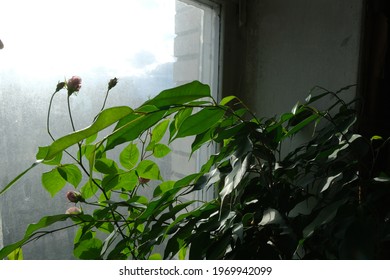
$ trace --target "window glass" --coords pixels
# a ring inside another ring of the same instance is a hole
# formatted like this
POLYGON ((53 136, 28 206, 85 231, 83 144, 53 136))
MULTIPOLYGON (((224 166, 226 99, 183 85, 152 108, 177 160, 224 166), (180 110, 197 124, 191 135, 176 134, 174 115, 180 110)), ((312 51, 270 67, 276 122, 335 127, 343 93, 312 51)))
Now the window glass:
MULTIPOLYGON (((0 187, 5 185, 34 161, 38 146, 48 145, 51 140, 46 130, 46 117, 50 98, 58 82, 76 75, 82 77, 82 87, 78 95, 70 98, 76 130, 89 125, 102 106, 108 81, 112 78, 118 78, 118 84, 112 91, 107 102, 107 106, 125 105, 135 107, 162 90, 195 80, 199 80, 210 85, 213 92, 217 93, 218 65, 219 12, 215 7, 197 3, 196 1, 179 0, 95 0, 92 7, 90 1, 14 0, 2 0, 0 12, 0 38, 5 47, 0 50, 0 187)), ((0 198, 0 247, 18 240, 23 236, 27 224, 37 222, 40 217, 63 213, 69 206, 65 196, 67 187, 53 198, 41 187, 41 173, 48 170, 46 166, 40 166, 21 180, 0 198)), ((29 244, 24 249, 24 258, 29 259, 72 259, 74 230, 67 230, 50 235, 29 244)), ((190 142, 186 140, 174 144, 173 151, 163 167, 164 179, 177 179, 196 170, 209 154, 210 150, 201 150, 189 161, 190 142)), ((51 121, 51 132, 56 138, 72 131, 67 112, 66 93, 57 96, 52 108, 51 121)), ((208 196, 202 193, 202 199, 208 196)))

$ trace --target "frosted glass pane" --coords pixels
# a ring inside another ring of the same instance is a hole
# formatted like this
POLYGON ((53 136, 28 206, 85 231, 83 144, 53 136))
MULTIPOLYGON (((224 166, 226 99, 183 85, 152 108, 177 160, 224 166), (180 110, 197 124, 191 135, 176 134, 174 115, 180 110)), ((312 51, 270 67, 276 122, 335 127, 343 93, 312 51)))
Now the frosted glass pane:
MULTIPOLYGON (((157 0, 64 1, 42 0, 2 0, 0 4, 0 38, 5 47, 0 50, 0 188, 35 161, 36 147, 48 145, 51 140, 46 131, 46 118, 49 100, 58 82, 75 75, 82 77, 82 88, 78 95, 70 98, 77 130, 89 125, 102 106, 108 81, 116 76, 119 81, 108 99, 107 106, 126 105, 134 107, 163 90, 193 80, 200 80, 216 88, 218 61, 218 13, 210 7, 197 4, 193 1, 157 0), (190 40, 183 40, 183 36, 190 36, 190 40)), ((41 186, 41 173, 49 169, 41 165, 0 198, 0 247, 20 239, 23 235, 27 224, 36 222, 42 216, 63 213, 70 206, 64 195, 70 188, 65 187, 61 193, 52 198, 41 186)), ((72 259, 74 229, 50 235, 29 244, 24 249, 25 259, 72 259)), ((210 151, 201 151, 188 161, 189 141, 175 143, 174 150, 162 169, 166 179, 177 179, 189 172, 195 172, 210 151)), ((72 131, 67 112, 65 92, 56 97, 51 116, 52 133, 56 138, 72 131)))

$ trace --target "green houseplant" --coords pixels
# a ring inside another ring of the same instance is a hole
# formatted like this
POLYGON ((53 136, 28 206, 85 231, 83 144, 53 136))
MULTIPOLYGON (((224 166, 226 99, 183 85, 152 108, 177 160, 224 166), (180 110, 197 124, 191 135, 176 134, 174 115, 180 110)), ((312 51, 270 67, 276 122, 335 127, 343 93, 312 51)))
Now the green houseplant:
MULTIPOLYGON (((292 111, 273 118, 257 118, 237 97, 229 96, 218 102, 212 98, 208 86, 195 81, 172 89, 165 90, 136 109, 124 106, 102 109, 89 127, 54 140, 49 146, 39 148, 36 162, 2 189, 1 194, 12 186, 27 172, 39 164, 46 164, 50 169, 42 175, 43 186, 54 196, 67 184, 73 185, 76 190, 67 194, 68 199, 76 204, 65 213, 44 217, 36 223, 28 226, 23 240, 0 249, 0 258, 20 258, 22 245, 62 229, 61 222, 71 219, 78 229, 74 242, 74 256, 81 259, 157 259, 162 258, 223 259, 374 259, 387 257, 386 247, 390 236, 388 202, 390 194, 389 178, 382 172, 374 170, 375 161, 387 141, 378 136, 367 139, 354 133, 353 125, 357 121, 353 103, 346 104, 340 96, 349 86, 335 93, 318 87, 303 103, 295 105, 292 111), (177 181, 163 181, 156 159, 169 155, 171 142, 184 137, 194 137, 191 148, 192 152, 212 143, 218 146, 218 153, 212 155, 197 173, 189 174, 177 181), (215 198, 210 201, 182 201, 182 197, 190 193, 209 188, 215 189, 215 198), (284 147, 306 130, 312 131, 311 139, 289 151, 284 147), (145 197, 140 190, 151 181, 157 182, 152 197, 145 197), (316 108, 315 103, 325 99, 330 106, 322 111, 316 108), (109 150, 121 149, 119 158, 108 158, 109 150), (153 250, 157 246, 164 246, 164 252, 161 256, 153 250), (62 161, 62 153, 68 153, 73 162, 62 161), (44 228, 56 224, 58 229, 48 231, 44 228), (100 135, 110 127, 110 132, 100 135)), ((57 85, 54 95, 66 88, 69 97, 80 89, 80 81, 76 77, 57 85)), ((118 80, 113 79, 109 82, 106 98, 118 80)), ((49 108, 47 127, 50 135, 49 121, 50 112, 49 108)), ((69 106, 70 121, 74 124, 69 106)))

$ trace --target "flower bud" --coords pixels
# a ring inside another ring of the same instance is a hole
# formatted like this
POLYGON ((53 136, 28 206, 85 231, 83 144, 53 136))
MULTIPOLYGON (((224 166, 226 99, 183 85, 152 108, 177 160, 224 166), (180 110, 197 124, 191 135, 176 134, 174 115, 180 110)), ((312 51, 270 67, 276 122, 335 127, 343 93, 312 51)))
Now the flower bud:
POLYGON ((70 95, 74 93, 74 92, 78 92, 80 90, 81 86, 82 79, 78 76, 74 76, 67 81, 67 85, 68 95, 70 95))
POLYGON ((56 91, 57 92, 64 88, 66 84, 65 82, 60 82, 57 84, 56 91))
POLYGON ((115 78, 111 79, 108 84, 108 90, 110 90, 117 85, 118 80, 115 76, 115 78))
POLYGON ((146 184, 151 180, 146 178, 140 177, 139 176, 138 181, 140 184, 146 184))
POLYGON ((70 215, 74 215, 81 214, 82 212, 80 208, 76 207, 71 207, 67 209, 65 213, 66 214, 70 215))
POLYGON ((83 202, 84 200, 82 196, 79 192, 73 191, 68 191, 66 195, 67 199, 71 202, 77 203, 78 202, 83 202))

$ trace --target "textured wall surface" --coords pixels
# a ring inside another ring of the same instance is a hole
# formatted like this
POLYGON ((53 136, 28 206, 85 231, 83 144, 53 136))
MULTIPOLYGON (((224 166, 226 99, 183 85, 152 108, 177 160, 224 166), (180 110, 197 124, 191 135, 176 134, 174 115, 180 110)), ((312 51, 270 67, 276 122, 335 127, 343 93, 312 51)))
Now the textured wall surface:
POLYGON ((247 0, 245 28, 241 30, 241 38, 244 45, 242 56, 243 61, 240 82, 241 92, 252 108, 261 116, 270 116, 290 109, 297 101, 307 96, 310 89, 317 85, 334 90, 357 82, 362 8, 362 1, 352 0, 341 1, 335 0, 261 0, 247 0))

